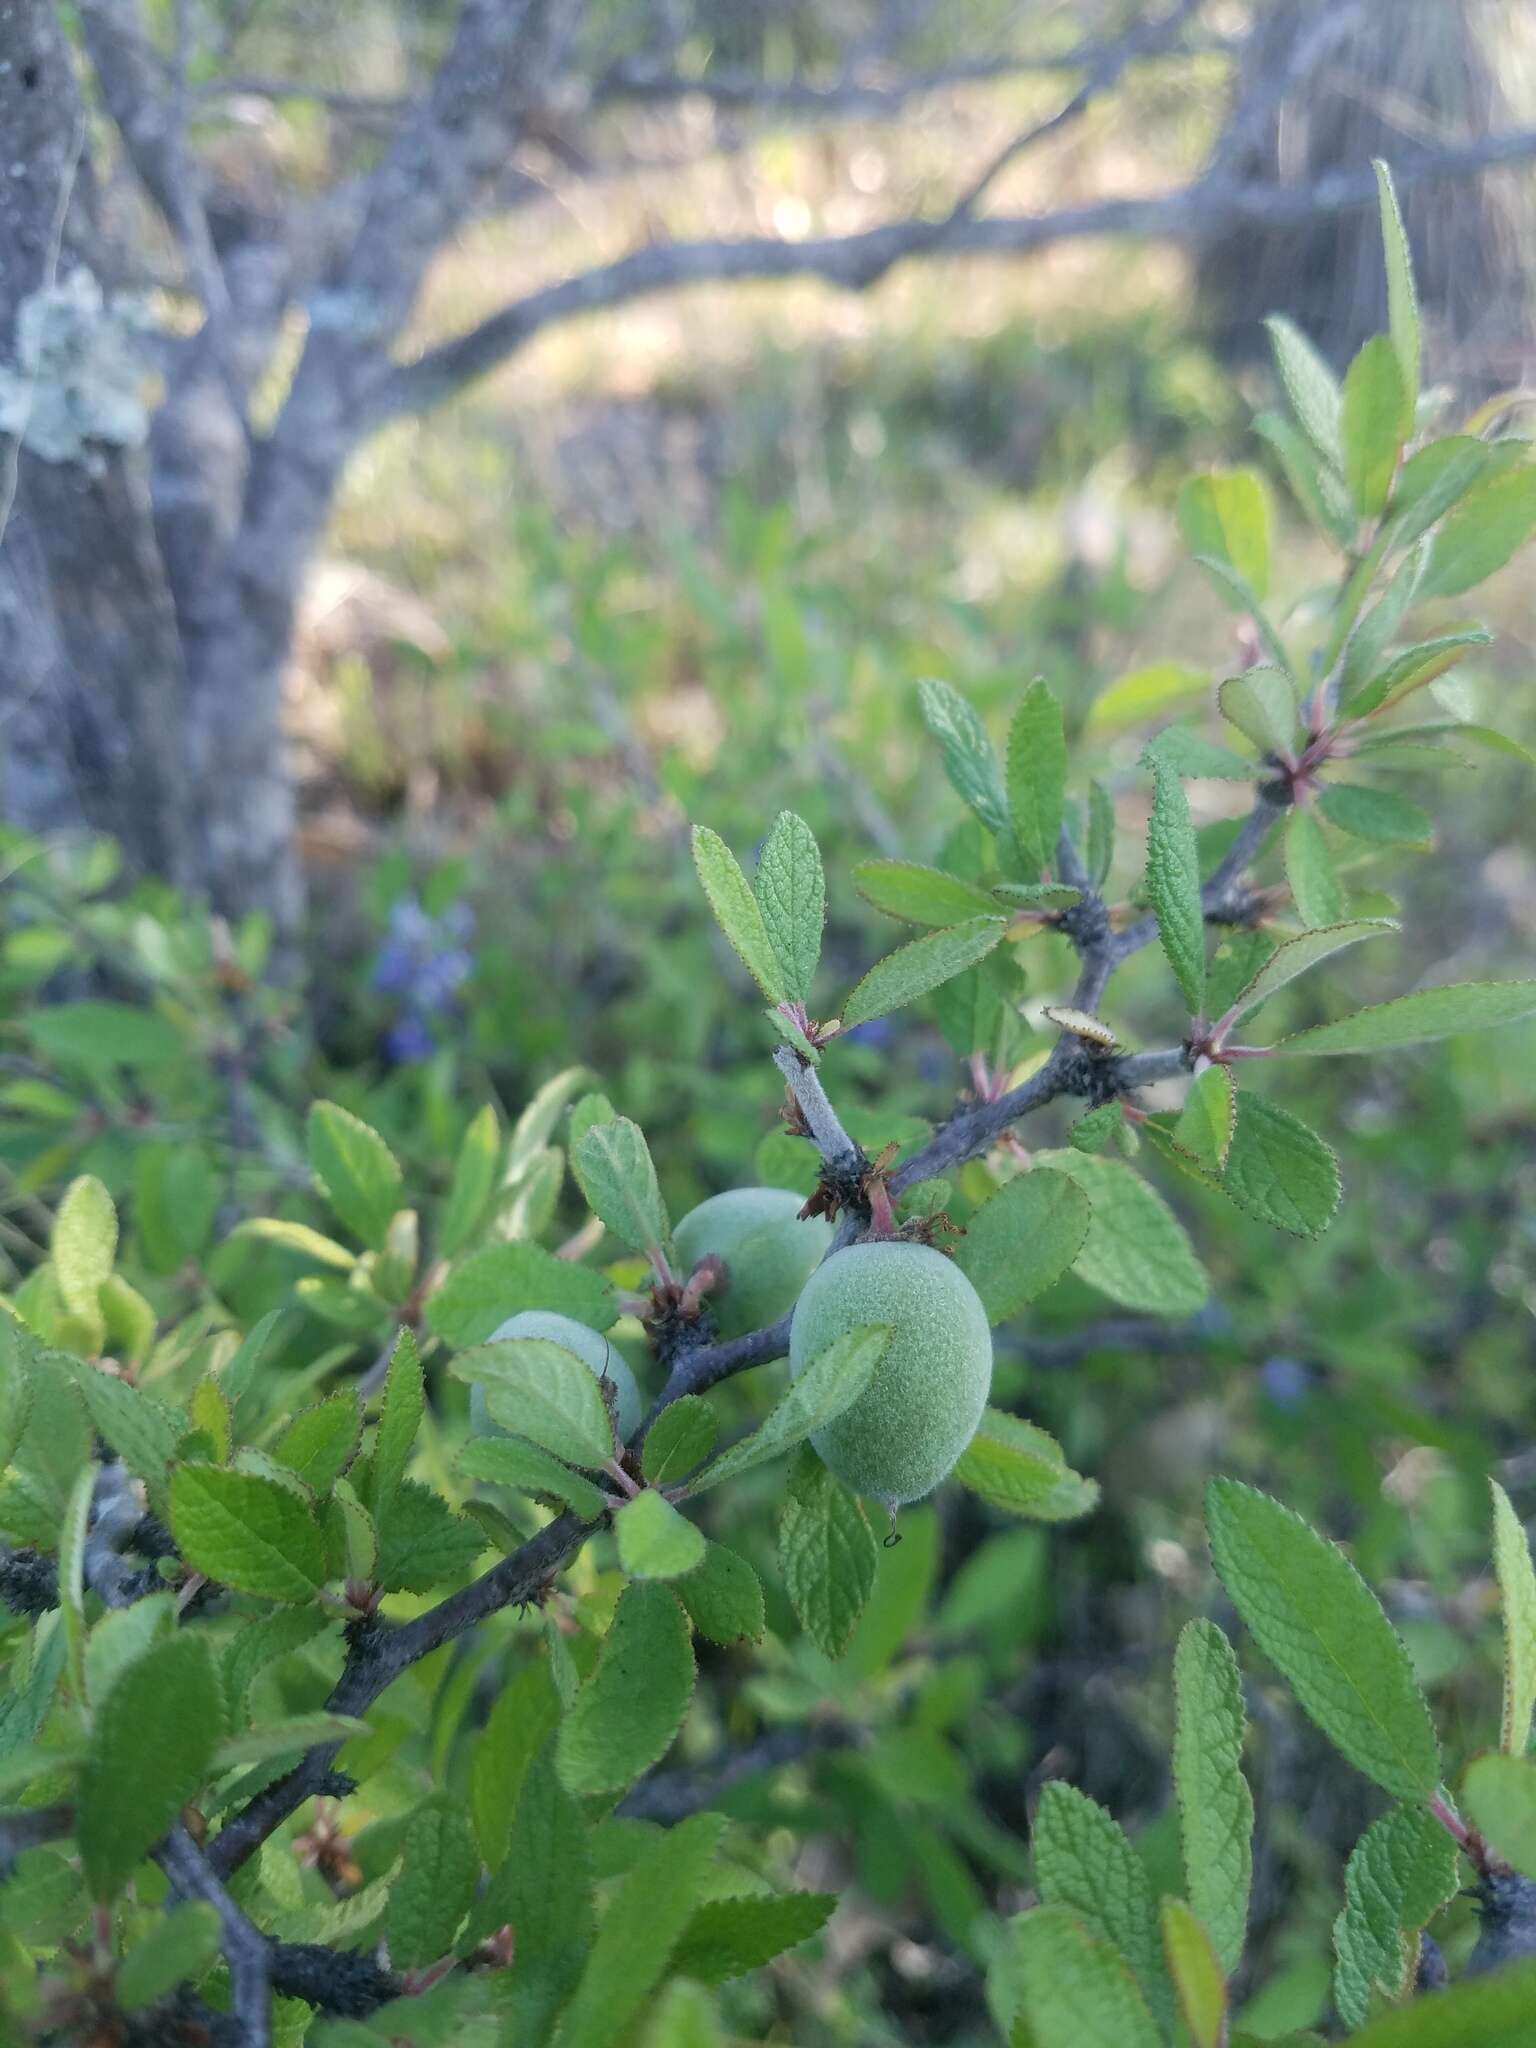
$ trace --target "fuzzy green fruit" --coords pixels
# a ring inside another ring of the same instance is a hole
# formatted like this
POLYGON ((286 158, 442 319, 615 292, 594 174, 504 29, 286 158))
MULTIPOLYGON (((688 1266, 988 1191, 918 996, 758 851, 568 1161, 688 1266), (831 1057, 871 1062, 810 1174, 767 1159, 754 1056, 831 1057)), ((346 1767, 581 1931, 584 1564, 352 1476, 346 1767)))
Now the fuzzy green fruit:
POLYGON ((800 1297, 792 1327, 789 1365, 795 1378, 838 1337, 863 1324, 889 1325, 894 1334, 870 1384, 852 1407, 811 1439, 828 1469, 856 1492, 894 1507, 926 1496, 949 1474, 977 1431, 989 1393, 993 1360, 991 1330, 983 1303, 965 1275, 945 1256, 921 1244, 883 1241, 855 1245, 833 1256, 812 1276, 800 1297))
POLYGON ((749 1186, 711 1197, 691 1211, 675 1228, 675 1245, 684 1277, 707 1255, 723 1259, 729 1271, 725 1286, 707 1297, 720 1336, 729 1338, 772 1325, 793 1308, 803 1286, 824 1257, 831 1242, 831 1228, 822 1217, 799 1221, 803 1198, 793 1191, 749 1186))
MULTIPOLYGON (((575 1354, 599 1379, 606 1376, 615 1386, 618 1426, 621 1439, 627 1440, 638 1426, 643 1412, 640 1392, 632 1370, 618 1350, 604 1335, 569 1317, 549 1311, 527 1310, 507 1319, 491 1333, 490 1342, 514 1338, 545 1339, 575 1354)), ((472 1430, 478 1436, 503 1436, 509 1434, 490 1417, 483 1385, 476 1383, 471 1387, 470 1412, 472 1430)))

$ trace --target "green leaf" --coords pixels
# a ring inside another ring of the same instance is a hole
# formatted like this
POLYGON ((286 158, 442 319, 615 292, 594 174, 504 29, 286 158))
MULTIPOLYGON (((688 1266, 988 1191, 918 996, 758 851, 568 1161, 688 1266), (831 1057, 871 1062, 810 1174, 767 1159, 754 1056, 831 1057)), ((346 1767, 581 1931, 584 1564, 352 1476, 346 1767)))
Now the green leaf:
POLYGON ((1113 801, 1098 781, 1090 780, 1088 787, 1088 804, 1089 820, 1087 861, 1090 877, 1096 887, 1102 887, 1112 867, 1116 835, 1116 823, 1113 801))
POLYGON ((1341 426, 1345 474, 1353 501, 1362 518, 1375 518, 1386 506, 1404 444, 1412 427, 1410 402, 1397 352, 1389 336, 1375 336, 1363 345, 1350 367, 1344 385, 1341 426))
POLYGON ((1155 753, 1150 756, 1154 774, 1154 800, 1148 830, 1146 884, 1148 897, 1156 914, 1161 944, 1192 1017, 1201 1014, 1205 983, 1205 939, 1198 850, 1187 799, 1177 775, 1155 753))
POLYGON ((968 1222, 965 1235, 956 1247, 955 1262, 979 1293, 992 1324, 1003 1322, 1056 1282, 1080 1254, 1090 1225, 1089 1201, 1080 1187, 1068 1178, 1043 1168, 1016 1176, 985 1201, 968 1222))
POLYGON ((658 1492, 647 1488, 618 1511, 614 1522, 620 1565, 632 1578, 667 1580, 677 1578, 695 1569, 705 1558, 705 1540, 701 1532, 658 1492))
POLYGON ((1358 2034, 1350 2037, 1349 2048, 1473 2048, 1530 2048, 1530 2015, 1536 2004, 1536 1963, 1518 1962, 1490 1976, 1458 1984, 1377 2018, 1358 2034))
POLYGON ((1365 939, 1401 930, 1398 922, 1391 919, 1362 919, 1312 929, 1280 945, 1262 965, 1231 1004, 1224 1021, 1238 1023, 1286 985, 1336 953, 1365 939))
POLYGON ((916 863, 897 860, 873 860, 855 864, 852 876, 861 895, 876 908, 910 923, 933 927, 949 927, 981 915, 998 916, 998 904, 989 891, 959 877, 916 863))
POLYGON ((369 1247, 377 1249, 383 1244, 391 1218, 400 1205, 402 1174, 398 1163, 378 1132, 335 1103, 323 1101, 312 1104, 306 1124, 308 1159, 317 1186, 341 1221, 369 1247))
POLYGON ((1122 1144, 1128 1128, 1121 1103, 1115 1101, 1086 1112, 1071 1124, 1068 1135, 1073 1148, 1091 1155, 1101 1154, 1112 1144, 1122 1144))
POLYGON ((1209 1172, 1218 1175, 1226 1163, 1232 1145, 1237 1106, 1235 1087, 1229 1069, 1211 1065, 1196 1077, 1173 1129, 1173 1141, 1209 1172))
POLYGON ((459 1147, 451 1184, 438 1228, 438 1244, 443 1257, 451 1258, 470 1240, 483 1220, 494 1188, 501 1149, 500 1125, 495 1106, 487 1102, 470 1122, 459 1147))
POLYGON ((194 1902, 172 1906, 125 1954, 113 1978, 112 1994, 116 2005, 124 2013, 136 2013, 166 1997, 180 1984, 196 1984, 215 1964, 220 1954, 221 1924, 212 1906, 194 1902))
POLYGON ((325 1552, 321 1530, 305 1500, 281 1483, 255 1473, 194 1464, 181 1466, 173 1473, 170 1486, 170 1523, 181 1555, 193 1569, 236 1590, 281 1601, 302 1602, 313 1599, 327 1579, 325 1552))
POLYGON ((1477 1758, 1467 1771, 1463 1785, 1463 1799, 1470 1819, 1497 1852, 1525 1877, 1536 1881, 1536 1764, 1526 1758, 1496 1753, 1477 1758))
POLYGON ((170 1023, 155 1011, 120 1002, 90 999, 40 1008, 25 1019, 26 1034, 44 1059, 90 1071, 120 1067, 132 1069, 160 1066, 181 1060, 184 1050, 180 1035, 170 1023))
POLYGON ((33 1403, 32 1374, 29 1359, 36 1347, 34 1339, 4 1310, 0 1310, 0 1471, 9 1466, 24 1438, 33 1403))
POLYGON ((1176 1711, 1173 1769, 1178 1800, 1186 1891, 1193 1909, 1208 1930, 1225 1975, 1235 1972, 1244 1951, 1252 1873, 1253 1800, 1241 1766, 1246 1727, 1241 1678, 1236 1657, 1224 1633, 1207 1619, 1188 1622, 1179 1637, 1174 1668, 1176 1711))
POLYGON ((1011 2035, 1028 2048, 1161 2048, 1162 2037, 1126 1960, 1067 1907, 1047 1905, 1022 1915, 1011 1924, 1013 1959, 1027 2032, 1011 2035))
POLYGON ((836 1893, 797 1892, 788 1894, 727 1897, 709 1900, 693 1914, 674 1953, 671 1967, 678 1973, 707 1984, 720 1983, 761 1968, 777 1956, 807 1940, 824 1926, 839 1902, 836 1893))
POLYGON ((407 1468, 425 1409, 424 1380, 415 1338, 409 1328, 402 1328, 397 1336, 386 1377, 383 1401, 372 1453, 369 1503, 376 1517, 385 1517, 407 1468))
POLYGON ((1322 790, 1318 804, 1330 823, 1352 836, 1380 846, 1405 844, 1428 847, 1434 840, 1434 823, 1421 807, 1393 793, 1364 785, 1336 784, 1322 790))
POLYGON ((692 1483, 689 1491, 696 1494, 784 1453, 841 1415, 864 1391, 888 1348, 891 1332, 887 1325, 862 1325, 844 1333, 815 1358, 790 1386, 756 1431, 724 1450, 692 1483))
POLYGON ((1067 763, 1067 750, 1060 703, 1042 679, 1036 678, 1028 687, 1010 726, 1007 753, 1007 795, 1013 832, 1026 873, 1033 879, 1054 866, 1062 824, 1067 763))
POLYGON ((1343 1552, 1286 1507, 1257 1490, 1230 1480, 1214 1480, 1207 1493, 1207 1523, 1216 1567, 1230 1596, 1260 1646, 1286 1677, 1306 1711, 1345 1757, 1394 1797, 1410 1800, 1432 1798, 1440 1777, 1440 1755, 1431 1718, 1403 1645, 1375 1597, 1343 1552))
POLYGON ((1169 726, 1156 736, 1144 752, 1148 762, 1156 761, 1174 775, 1189 779, 1201 778, 1254 781, 1259 773, 1259 765, 1252 759, 1225 747, 1213 744, 1198 733, 1184 726, 1169 726))
POLYGON ((477 1346, 459 1355, 450 1366, 454 1376, 484 1386, 489 1414, 504 1428, 531 1440, 567 1463, 586 1468, 599 1467, 614 1454, 613 1426, 597 1379, 582 1360, 559 1344, 541 1338, 516 1338, 477 1346))
POLYGON ((450 1953, 457 1929, 473 1903, 480 1872, 480 1860, 467 1819, 453 1806, 428 1804, 412 1815, 402 1838, 400 1862, 389 1893, 383 1929, 392 1963, 396 1969, 420 1969, 450 1953))
POLYGON ((497 1871, 508 1854, 524 1788, 536 1758, 560 1723, 561 1705, 546 1658, 524 1664, 507 1676, 482 1731, 475 1740, 469 1780, 469 1806, 476 1837, 486 1865, 497 1871))
POLYGON ((459 1469, 468 1476, 538 1497, 556 1500, 589 1522, 599 1519, 607 1507, 607 1499, 599 1488, 536 1444, 516 1437, 476 1438, 465 1445, 458 1456, 459 1469))
POLYGON ((803 1629, 823 1655, 836 1660, 845 1650, 872 1591, 879 1557, 877 1541, 861 1502, 828 1471, 809 1444, 800 1446, 792 1466, 778 1524, 778 1558, 785 1589, 803 1629))
POLYGON ((355 1717, 322 1711, 317 1711, 254 1725, 226 1738, 219 1745, 212 1762, 216 1773, 281 1757, 296 1757, 314 1745, 344 1742, 369 1731, 367 1722, 355 1717))
POLYGON ((503 1187, 516 1185, 548 1147, 567 1105, 591 1078, 587 1069, 581 1066, 573 1066, 558 1073, 540 1087, 522 1111, 512 1132, 503 1174, 503 1187))
POLYGON ((699 1813, 653 1841, 615 1889, 578 1985, 553 2038, 553 2048, 614 2048, 664 1976, 674 1950, 702 1896, 726 1820, 720 1815, 699 1813))
POLYGON ((1110 733, 1139 725, 1177 707, 1181 708, 1204 696, 1210 685, 1209 673, 1172 662, 1161 662, 1125 675, 1099 694, 1088 713, 1087 730, 1090 734, 1110 733))
POLYGON ((808 999, 820 956, 825 915, 825 884, 820 852, 810 827, 794 813, 785 810, 775 820, 758 859, 754 890, 788 998, 803 1003, 808 999))
POLYGON ((1099 1486, 1070 1469, 1059 1446, 1046 1432, 1015 1416, 988 1407, 974 1437, 956 1465, 954 1477, 964 1486, 995 1509, 1029 1520, 1057 1523, 1076 1519, 1091 1511, 1099 1497, 1099 1486))
POLYGON ((700 1396, 688 1395, 671 1403, 657 1418, 647 1434, 642 1453, 642 1473, 648 1485, 659 1487, 678 1484, 700 1465, 713 1449, 719 1428, 713 1408, 700 1396))
POLYGON ((1178 499, 1178 519, 1183 536, 1192 556, 1216 559, 1232 567, 1261 600, 1269 587, 1271 512, 1269 496, 1261 475, 1250 469, 1242 468, 1199 475, 1184 484, 1178 499))
POLYGON ((1361 2026, 1372 2014, 1378 1995, 1396 2001, 1409 1990, 1418 1961, 1419 1937, 1428 1920, 1458 1891, 1457 1851, 1448 1834, 1423 1806, 1397 1806, 1376 1821, 1356 1845, 1345 1870, 1345 1904, 1334 1925, 1334 1998, 1341 2017, 1351 2026, 1361 2026))
POLYGON ((123 1888, 139 1863, 200 1789, 223 1729, 223 1703, 213 1658, 201 1636, 179 1632, 157 1642, 123 1670, 96 1709, 79 1780, 76 1834, 88 1884, 97 1899, 108 1900, 123 1888))
POLYGON ((458 1580, 483 1550, 487 1541, 479 1526, 454 1513, 442 1495, 409 1478, 398 1483, 387 1513, 378 1520, 378 1556, 373 1578, 387 1591, 431 1592, 442 1585, 458 1580))
POLYGON ((1497 1028, 1536 1013, 1536 980, 1502 982, 1457 984, 1428 989, 1364 1009, 1331 1023, 1313 1027, 1279 1042, 1274 1051, 1287 1054, 1330 1055, 1370 1053, 1435 1041, 1470 1031, 1497 1028))
POLYGON ((1299 715, 1295 687, 1291 677, 1279 668, 1258 665, 1222 683, 1217 695, 1223 717, 1257 746, 1263 756, 1287 757, 1294 753, 1299 725, 1299 715))
POLYGON ((633 1579, 621 1593, 595 1669, 582 1686, 561 1725, 556 1754, 560 1779, 568 1791, 578 1796, 620 1793, 667 1752, 680 1729, 692 1695, 695 1672, 688 1622, 673 1593, 663 1584, 633 1579))
POLYGON ((122 1379, 85 1365, 75 1370, 75 1380, 95 1429, 130 1468, 157 1490, 163 1484, 167 1467, 174 1457, 184 1425, 176 1413, 122 1379))
POLYGON ((1044 1904, 1070 1908, 1103 1931, 1128 1962, 1147 2001, 1167 2025, 1171 2018, 1172 2001, 1164 1962, 1158 1916, 1147 1871, 1122 1829, 1099 1804, 1059 1779, 1043 1785, 1031 1838, 1037 1885, 1044 1904))
POLYGON ((1046 912, 1071 908, 1082 901, 1083 892, 1079 889, 1056 883, 1028 883, 1004 882, 993 885, 991 892, 994 911, 998 902, 1011 909, 1046 912))
POLYGON ((1285 872, 1298 913, 1308 926, 1315 929, 1344 923, 1346 916, 1346 899, 1323 831, 1312 811, 1294 806, 1286 822, 1284 845, 1285 872))
POLYGON ((459 1946, 460 1954, 506 1925, 514 1930, 516 1961, 501 2014, 513 2040, 546 2041, 552 2017, 574 1987, 591 1944, 593 1919, 590 1832, 578 1807, 559 1782, 548 1753, 536 1757, 521 1788, 508 1851, 477 1902, 459 1946))
POLYGON ((1164 1953, 1177 1998, 1180 2014, 1191 2035, 1192 2048, 1226 2048, 1227 2001, 1224 1974, 1206 1927, 1182 1901, 1170 1898, 1162 1900, 1160 1914, 1164 1953))
POLYGON ((976 917, 946 929, 934 931, 898 949, 871 968, 846 999, 842 1012, 843 1026, 848 1029, 912 1002, 975 964, 994 950, 1006 931, 1006 920, 999 916, 976 917))
POLYGON ((1525 1529, 1500 1483, 1490 1480, 1493 1509, 1493 1552, 1500 1593, 1504 1643, 1504 1670, 1501 1746, 1509 1755, 1524 1756, 1529 1746, 1533 1710, 1536 1706, 1536 1574, 1525 1529))
POLYGON ((586 1131, 572 1151, 572 1166, 589 1206, 622 1243, 647 1254, 665 1245, 670 1235, 668 1214, 658 1184, 654 1165, 643 1132, 630 1120, 620 1117, 586 1131))
POLYGON ((1421 380, 1422 330, 1408 236, 1388 164, 1380 159, 1372 160, 1377 179, 1387 278, 1390 338, 1396 354, 1409 419, 1416 413, 1421 380))
POLYGON ((1300 1236, 1317 1236, 1331 1224, 1342 1194, 1336 1154, 1307 1124, 1280 1106, 1248 1091, 1238 1091, 1236 1124, 1231 1149, 1218 1185, 1237 1205, 1272 1226, 1300 1236))
POLYGON ((1277 314, 1265 319, 1280 380, 1300 426, 1319 453, 1335 470, 1343 471, 1342 427, 1343 417, 1343 394, 1336 376, 1306 336, 1288 318, 1277 314))
POLYGON ((1344 481, 1337 469, 1323 459, 1303 434, 1283 415, 1265 411, 1254 418, 1253 430, 1270 445, 1298 502, 1320 532, 1344 549, 1353 542, 1357 523, 1344 481))
POLYGON ((533 1309, 567 1316, 598 1331, 606 1331, 618 1317, 618 1304, 612 1286, 600 1272, 559 1257, 531 1241, 488 1245, 460 1260, 426 1304, 426 1322, 431 1331, 457 1350, 486 1341, 500 1325, 514 1315, 533 1309))
POLYGON ((1435 539, 1419 594, 1425 598, 1457 596, 1479 584, 1505 565, 1536 534, 1536 466, 1523 464, 1481 482, 1446 517, 1435 539))
POLYGON ((917 685, 921 713, 928 730, 941 744, 946 774, 958 794, 990 831, 1006 837, 1012 828, 1003 781, 993 749, 981 721, 971 704, 947 682, 929 679, 917 685))
MULTIPOLYGON (((282 1431, 272 1446, 271 1456, 296 1473, 317 1496, 324 1496, 349 1465, 360 1441, 362 1426, 361 1400, 354 1390, 346 1389, 299 1413, 282 1431)), ((374 1469, 377 1476, 377 1452, 374 1469)))
POLYGON ((268 1217, 244 1219, 236 1228, 234 1236, 249 1236, 349 1273, 358 1265, 358 1255, 342 1244, 305 1225, 287 1219, 268 1217))
POLYGON ((708 1542, 703 1563, 675 1586, 695 1630, 709 1641, 724 1646, 743 1641, 760 1641, 766 1626, 764 1596, 758 1576, 746 1559, 722 1545, 708 1542))
POLYGON ((1414 545, 1493 469, 1497 460, 1495 448, 1473 437, 1461 435, 1441 438, 1419 449, 1403 467, 1394 496, 1393 514, 1385 538, 1393 548, 1405 549, 1414 545))
POLYGON ((783 1003, 789 995, 760 904, 733 853, 720 836, 707 827, 695 826, 692 833, 693 862, 715 917, 729 943, 771 1004, 783 1003))
POLYGON ((133 1218, 139 1243, 152 1272, 169 1275, 204 1252, 221 1202, 219 1175, 209 1152, 197 1144, 182 1141, 139 1145, 134 1164, 133 1218))
POLYGON ((51 1237, 50 1260, 65 1307, 89 1325, 100 1327, 100 1290, 112 1274, 118 1235, 117 1215, 110 1195, 101 1180, 87 1174, 74 1180, 67 1189, 58 1208, 51 1237))
POLYGON ((1124 1307, 1173 1317, 1192 1315, 1207 1299, 1208 1284, 1184 1229, 1165 1202, 1132 1168, 1117 1160, 1095 1157, 1069 1149, 1036 1154, 1036 1167, 1049 1166, 1071 1177, 1088 1197, 1092 1211, 1088 1232, 1074 1269, 1081 1278, 1124 1307))

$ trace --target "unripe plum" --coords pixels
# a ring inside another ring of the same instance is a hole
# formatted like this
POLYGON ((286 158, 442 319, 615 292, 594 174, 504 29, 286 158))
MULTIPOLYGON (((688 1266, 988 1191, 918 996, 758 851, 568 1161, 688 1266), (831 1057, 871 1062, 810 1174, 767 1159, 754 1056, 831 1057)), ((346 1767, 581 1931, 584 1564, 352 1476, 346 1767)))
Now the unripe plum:
POLYGON ((928 1246, 898 1241, 873 1241, 849 1247, 824 1263, 805 1286, 796 1309, 791 1333, 790 1368, 795 1378, 836 1339, 862 1324, 891 1326, 891 1342, 867 1389, 849 1409, 811 1439, 827 1467, 856 1492, 894 1507, 926 1496, 948 1475, 976 1433, 989 1393, 993 1361, 991 1332, 986 1310, 968 1279, 950 1260, 928 1246))
POLYGON ((793 1308, 801 1289, 823 1259, 831 1242, 831 1230, 824 1218, 798 1219, 804 1198, 790 1190, 747 1186, 710 1197, 691 1211, 676 1227, 675 1243, 681 1270, 685 1275, 707 1256, 720 1257, 728 1268, 726 1283, 709 1294, 708 1301, 720 1337, 729 1338, 772 1325, 793 1308))
MULTIPOLYGON (((516 1338, 542 1339, 556 1344, 575 1354, 599 1378, 606 1376, 615 1387, 619 1436, 625 1441, 639 1425, 642 1412, 641 1394, 630 1366, 607 1337, 572 1318, 550 1311, 526 1310, 507 1319, 491 1333, 490 1342, 516 1338)), ((484 1387, 478 1382, 471 1387, 470 1407, 471 1427, 477 1436, 499 1436, 511 1434, 494 1421, 488 1411, 484 1387)))

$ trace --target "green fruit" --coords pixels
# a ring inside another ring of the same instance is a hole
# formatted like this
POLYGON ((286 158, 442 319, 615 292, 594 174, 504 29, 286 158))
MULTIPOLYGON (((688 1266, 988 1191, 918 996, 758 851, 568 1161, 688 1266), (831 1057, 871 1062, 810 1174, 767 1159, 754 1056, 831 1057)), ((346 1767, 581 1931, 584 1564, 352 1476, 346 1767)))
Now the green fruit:
MULTIPOLYGON (((529 1309, 506 1320, 491 1333, 490 1342, 517 1337, 549 1340, 575 1354, 600 1379, 606 1376, 615 1388, 619 1435, 626 1441, 638 1426, 642 1415, 642 1398, 631 1367, 605 1336, 574 1319, 552 1312, 529 1309)), ((483 1385, 472 1385, 470 1403, 471 1428, 477 1436, 510 1435, 489 1416, 483 1385)))
POLYGON ((831 1228, 822 1217, 799 1221, 803 1198, 793 1191, 749 1186, 711 1197, 691 1211, 676 1227, 675 1242, 680 1267, 685 1277, 705 1256, 717 1256, 728 1266, 727 1282, 707 1297, 720 1336, 729 1338, 772 1325, 793 1308, 803 1286, 824 1257, 831 1242, 831 1228))
POLYGON ((796 1309, 791 1333, 790 1368, 795 1378, 836 1339, 862 1324, 888 1324, 894 1334, 870 1384, 852 1407, 811 1439, 829 1469, 856 1492, 894 1507, 927 1495, 948 1475, 974 1436, 986 1405, 992 1373, 992 1337, 985 1308, 965 1274, 939 1252, 917 1244, 883 1241, 854 1245, 830 1258, 808 1281, 796 1309))

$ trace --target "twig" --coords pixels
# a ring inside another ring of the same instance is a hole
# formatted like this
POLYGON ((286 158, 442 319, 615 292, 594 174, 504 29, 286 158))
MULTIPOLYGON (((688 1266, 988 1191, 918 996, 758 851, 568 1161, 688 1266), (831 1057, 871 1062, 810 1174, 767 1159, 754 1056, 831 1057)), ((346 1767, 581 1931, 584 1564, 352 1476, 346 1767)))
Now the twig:
MULTIPOLYGON (((1290 809, 1291 799, 1283 785, 1273 784, 1260 788, 1253 808, 1224 857, 1202 890, 1202 905, 1207 921, 1229 922, 1242 905, 1237 889, 1242 876, 1262 850, 1274 826, 1290 809)), ((1115 936, 1111 942, 1113 968, 1156 939, 1158 930, 1156 916, 1147 916, 1115 936)))
POLYGON ((219 1918, 223 1951, 229 1968, 235 2018, 240 2030, 241 2048, 271 2048, 272 2032, 270 1950, 267 1938, 254 1926, 227 1891, 183 1824, 175 1825, 155 1855, 174 1888, 186 1898, 210 1904, 219 1918))
POLYGON ((792 1047, 785 1045, 776 1049, 772 1056, 791 1093, 825 1165, 837 1171, 851 1171, 861 1164, 863 1154, 844 1128, 822 1086, 815 1069, 792 1047))

